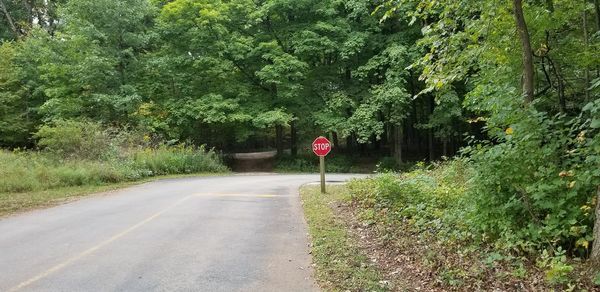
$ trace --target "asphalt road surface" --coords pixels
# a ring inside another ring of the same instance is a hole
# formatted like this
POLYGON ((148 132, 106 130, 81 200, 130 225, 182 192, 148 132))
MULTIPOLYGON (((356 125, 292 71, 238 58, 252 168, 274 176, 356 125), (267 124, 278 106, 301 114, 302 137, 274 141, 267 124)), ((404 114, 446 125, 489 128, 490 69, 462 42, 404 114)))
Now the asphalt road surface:
MULTIPOLYGON (((306 226, 297 189, 303 184, 318 181, 318 175, 234 175, 223 177, 206 177, 162 180, 144 184, 103 195, 98 195, 52 208, 25 213, 0 220, 0 291, 315 291, 319 289, 312 276, 306 226)), ((352 175, 328 175, 328 181, 345 181, 352 175)))

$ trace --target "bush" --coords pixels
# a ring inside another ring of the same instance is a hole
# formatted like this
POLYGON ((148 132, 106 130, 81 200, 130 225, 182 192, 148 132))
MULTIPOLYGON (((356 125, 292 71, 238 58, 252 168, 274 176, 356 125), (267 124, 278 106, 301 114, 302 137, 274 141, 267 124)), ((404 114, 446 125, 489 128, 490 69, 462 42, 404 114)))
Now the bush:
POLYGON ((567 119, 562 116, 550 117, 540 112, 532 112, 522 118, 505 131, 496 130, 498 143, 489 145, 479 145, 470 149, 473 165, 477 170, 473 177, 473 187, 470 191, 470 196, 477 209, 473 223, 483 232, 492 237, 501 248, 536 253, 548 248, 553 249, 561 247, 571 254, 586 256, 592 238, 593 212, 595 191, 600 182, 600 144, 596 129, 589 128, 589 122, 578 119, 567 119))
POLYGON ((98 123, 86 121, 62 120, 58 120, 51 124, 42 126, 34 136, 38 141, 38 146, 48 151, 65 158, 98 159, 105 155, 109 152, 111 145, 111 138, 106 130, 98 123))
MULTIPOLYGON (((469 265, 478 267, 473 272, 486 267, 492 270, 501 268, 515 275, 524 275, 523 262, 536 263, 538 269, 528 266, 526 272, 545 272, 546 284, 558 287, 568 285, 576 274, 577 263, 568 257, 585 257, 591 240, 592 223, 589 219, 593 212, 592 200, 585 191, 569 185, 572 180, 585 189, 586 184, 577 180, 585 171, 581 170, 561 173, 547 165, 552 163, 548 157, 541 159, 538 152, 544 152, 544 147, 527 152, 527 158, 510 143, 497 144, 475 154, 472 160, 460 159, 429 166, 419 165, 409 173, 385 173, 373 178, 351 181, 348 186, 355 203, 359 206, 359 217, 368 224, 378 224, 378 230, 385 230, 385 238, 406 238, 409 246, 419 243, 425 257, 429 251, 436 254, 438 263, 446 268, 458 267, 463 270, 468 270, 469 265), (508 191, 519 191, 510 185, 518 181, 533 185, 528 191, 533 192, 529 206, 514 192, 511 202, 508 191), (529 177, 523 174, 528 167, 538 170, 529 177), (448 253, 462 255, 457 259, 447 260, 448 253), (515 265, 513 270, 506 264, 518 260, 521 266, 515 265), (561 196, 557 191, 567 189, 561 196), (536 164, 528 159, 539 160, 536 164), (496 262, 505 262, 497 267, 496 262), (523 214, 520 218, 514 214, 523 214)), ((444 278, 444 272, 435 271, 440 278, 444 278)), ((467 277, 478 277, 475 272, 467 277)), ((584 161, 593 156, 588 154, 584 161)))

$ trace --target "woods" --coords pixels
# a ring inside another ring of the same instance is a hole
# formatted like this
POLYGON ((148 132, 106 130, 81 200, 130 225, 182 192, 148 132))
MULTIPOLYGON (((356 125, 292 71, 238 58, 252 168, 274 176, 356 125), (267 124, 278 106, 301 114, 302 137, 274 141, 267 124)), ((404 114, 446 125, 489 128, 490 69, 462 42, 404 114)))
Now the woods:
POLYGON ((151 3, 146 1, 120 2, 116 6, 109 2, 81 2, 65 3, 60 10, 65 22, 49 32, 49 25, 27 25, 23 22, 26 38, 17 42, 21 34, 11 34, 7 29, 4 45, 7 72, 1 78, 7 93, 2 143, 6 147, 31 147, 36 144, 32 135, 39 125, 62 119, 88 119, 112 126, 137 128, 162 140, 191 141, 196 144, 206 144, 227 151, 252 148, 296 149, 317 133, 326 132, 339 148, 354 152, 368 144, 370 149, 400 158, 403 149, 408 160, 433 159, 458 152, 463 132, 481 133, 478 127, 469 127, 459 106, 438 121, 431 121, 434 108, 440 106, 432 93, 412 98, 424 89, 417 68, 407 69, 424 49, 414 46, 420 35, 419 28, 402 19, 382 22, 372 14, 377 4, 366 1, 346 3, 331 1, 270 2, 256 3, 249 1, 225 2, 172 1, 151 3), (264 140, 271 141, 266 145, 256 144, 264 140))
POLYGON ((462 195, 472 209, 468 215, 476 238, 508 254, 540 256, 544 251, 553 255, 599 262, 598 189, 600 182, 600 6, 597 0, 438 1, 434 0, 383 1, 357 0, 231 0, 82 0, 72 1, 0 0, 0 148, 33 150, 48 148, 40 139, 49 135, 46 129, 74 122, 90 123, 115 132, 126 132, 138 138, 136 144, 151 147, 180 144, 203 145, 224 153, 276 149, 281 158, 288 148, 292 157, 305 152, 305 148, 317 135, 327 135, 335 146, 333 151, 351 156, 388 157, 392 170, 407 162, 444 160, 453 156, 472 171, 462 195))

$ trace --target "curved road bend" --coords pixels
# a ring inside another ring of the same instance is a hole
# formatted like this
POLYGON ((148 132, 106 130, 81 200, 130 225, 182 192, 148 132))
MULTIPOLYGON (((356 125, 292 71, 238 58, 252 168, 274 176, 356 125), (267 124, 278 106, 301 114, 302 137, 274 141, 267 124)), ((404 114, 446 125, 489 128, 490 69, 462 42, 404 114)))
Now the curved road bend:
MULTIPOLYGON (((311 260, 308 250, 307 231, 298 194, 300 184, 319 181, 318 175, 235 175, 223 177, 207 177, 161 180, 117 191, 108 195, 94 196, 48 209, 34 211, 0 220, 0 291, 317 291, 318 287, 312 277, 311 260)), ((327 180, 343 181, 356 176, 352 175, 328 175, 327 180)))

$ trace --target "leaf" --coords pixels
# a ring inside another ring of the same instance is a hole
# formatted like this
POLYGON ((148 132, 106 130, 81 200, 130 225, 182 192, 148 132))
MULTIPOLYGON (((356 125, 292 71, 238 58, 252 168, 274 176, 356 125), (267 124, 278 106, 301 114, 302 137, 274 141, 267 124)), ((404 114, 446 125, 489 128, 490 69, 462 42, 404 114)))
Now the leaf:
POLYGON ((582 109, 582 111, 589 111, 593 108, 594 104, 594 102, 590 102, 586 104, 582 109))

